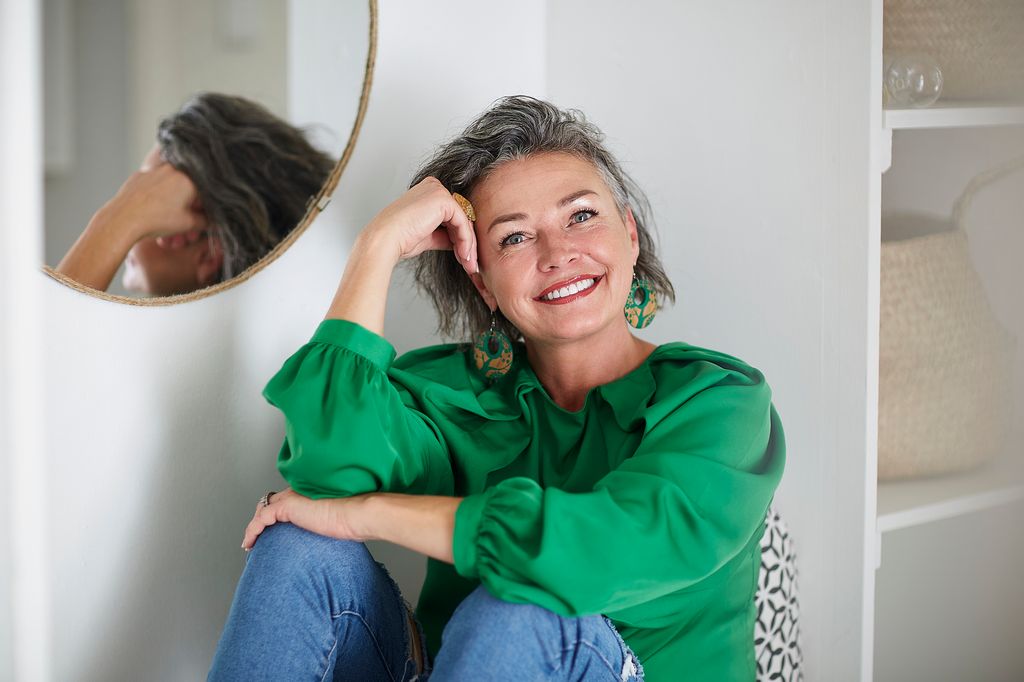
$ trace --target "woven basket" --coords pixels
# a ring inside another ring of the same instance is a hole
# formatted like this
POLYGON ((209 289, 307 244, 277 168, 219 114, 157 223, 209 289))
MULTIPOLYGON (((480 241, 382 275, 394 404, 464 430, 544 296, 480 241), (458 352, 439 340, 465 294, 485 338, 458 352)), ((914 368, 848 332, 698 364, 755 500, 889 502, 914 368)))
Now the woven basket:
POLYGON ((938 62, 943 74, 943 100, 1018 100, 1024 96, 1024 0, 884 0, 884 51, 889 55, 905 53, 922 53, 930 56, 938 62))
POLYGON ((881 243, 879 379, 878 479, 894 479, 962 471, 980 465, 1004 449, 1008 435, 1013 402, 1012 371, 1016 342, 994 317, 978 275, 971 264, 966 229, 966 212, 978 188, 1024 166, 1024 157, 975 177, 956 203, 952 222, 932 221, 945 229, 927 235, 881 243))

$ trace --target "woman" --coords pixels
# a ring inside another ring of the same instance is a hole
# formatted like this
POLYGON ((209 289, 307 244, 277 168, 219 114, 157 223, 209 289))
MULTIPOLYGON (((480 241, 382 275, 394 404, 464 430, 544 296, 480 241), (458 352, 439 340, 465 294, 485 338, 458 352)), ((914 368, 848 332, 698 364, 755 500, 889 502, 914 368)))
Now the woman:
POLYGON ((123 261, 125 267, 122 284, 129 290, 154 297, 187 293, 230 279, 263 257, 303 219, 309 199, 320 190, 334 166, 334 160, 311 145, 301 131, 251 100, 217 93, 200 93, 159 124, 156 146, 145 157, 139 171, 130 176, 112 199, 99 209, 55 270, 80 283, 105 292, 123 261))
POLYGON ((211 671, 211 679, 410 679, 432 667, 432 679, 753 680, 753 601, 764 516, 784 467, 784 436, 762 374, 734 357, 677 342, 655 347, 630 333, 650 321, 652 296, 672 297, 672 289, 654 253, 641 194, 602 145, 600 132, 577 114, 525 96, 501 100, 427 162, 409 191, 381 212, 358 236, 331 308, 310 342, 289 359, 263 392, 286 416, 287 433, 278 464, 291 488, 265 496, 244 533, 243 548, 251 550, 211 671), (477 343, 428 347, 394 360, 394 350, 382 336, 386 293, 394 266, 419 254, 417 282, 433 299, 445 333, 474 332, 477 343), (397 589, 360 542, 384 539, 429 556, 427 575, 416 611, 407 613, 397 589), (453 192, 469 196, 466 213, 453 192))

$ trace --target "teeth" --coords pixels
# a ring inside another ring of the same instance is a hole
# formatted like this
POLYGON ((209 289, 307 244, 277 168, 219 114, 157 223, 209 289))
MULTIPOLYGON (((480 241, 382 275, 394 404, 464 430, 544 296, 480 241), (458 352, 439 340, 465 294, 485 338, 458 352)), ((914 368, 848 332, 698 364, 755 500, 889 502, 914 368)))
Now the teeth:
POLYGON ((595 284, 595 279, 589 278, 568 285, 545 295, 542 300, 554 300, 575 294, 590 288, 595 284))

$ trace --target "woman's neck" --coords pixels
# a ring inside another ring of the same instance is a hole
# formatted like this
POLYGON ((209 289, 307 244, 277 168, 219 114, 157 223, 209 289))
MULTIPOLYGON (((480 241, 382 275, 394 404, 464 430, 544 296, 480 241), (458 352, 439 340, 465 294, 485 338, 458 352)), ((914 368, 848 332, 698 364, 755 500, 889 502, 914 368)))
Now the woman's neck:
POLYGON ((565 410, 576 411, 582 408, 591 389, 618 379, 640 366, 655 348, 654 344, 638 339, 625 326, 620 330, 575 341, 560 343, 542 343, 526 341, 527 355, 532 369, 553 401, 565 410))

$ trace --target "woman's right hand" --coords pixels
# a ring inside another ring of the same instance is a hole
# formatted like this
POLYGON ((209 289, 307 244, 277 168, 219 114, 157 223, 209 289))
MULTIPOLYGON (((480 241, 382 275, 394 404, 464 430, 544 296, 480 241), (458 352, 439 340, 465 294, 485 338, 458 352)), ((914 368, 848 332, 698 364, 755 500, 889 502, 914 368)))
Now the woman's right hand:
POLYGON ((189 177, 166 162, 159 161, 131 175, 112 198, 94 214, 85 229, 57 266, 56 271, 81 284, 105 292, 129 251, 137 241, 156 236, 161 246, 174 247, 198 239, 200 231, 208 226, 199 202, 197 190, 189 177))
POLYGON ((161 162, 151 168, 133 173, 122 185, 114 197, 105 204, 100 211, 108 221, 125 230, 131 243, 150 237, 163 237, 201 230, 208 226, 199 202, 197 190, 189 177, 166 162, 161 162))
POLYGON ((379 246, 393 247, 396 260, 405 260, 428 250, 454 250, 460 263, 468 273, 478 272, 476 239, 473 224, 449 191, 435 177, 426 177, 381 211, 365 228, 362 236, 379 246))
POLYGON ((377 334, 382 336, 387 295, 393 271, 398 262, 429 250, 454 250, 462 267, 470 274, 478 272, 476 239, 473 226, 460 205, 436 178, 428 177, 410 189, 380 212, 363 230, 349 255, 338 289, 325 318, 347 320, 356 323, 377 334))

